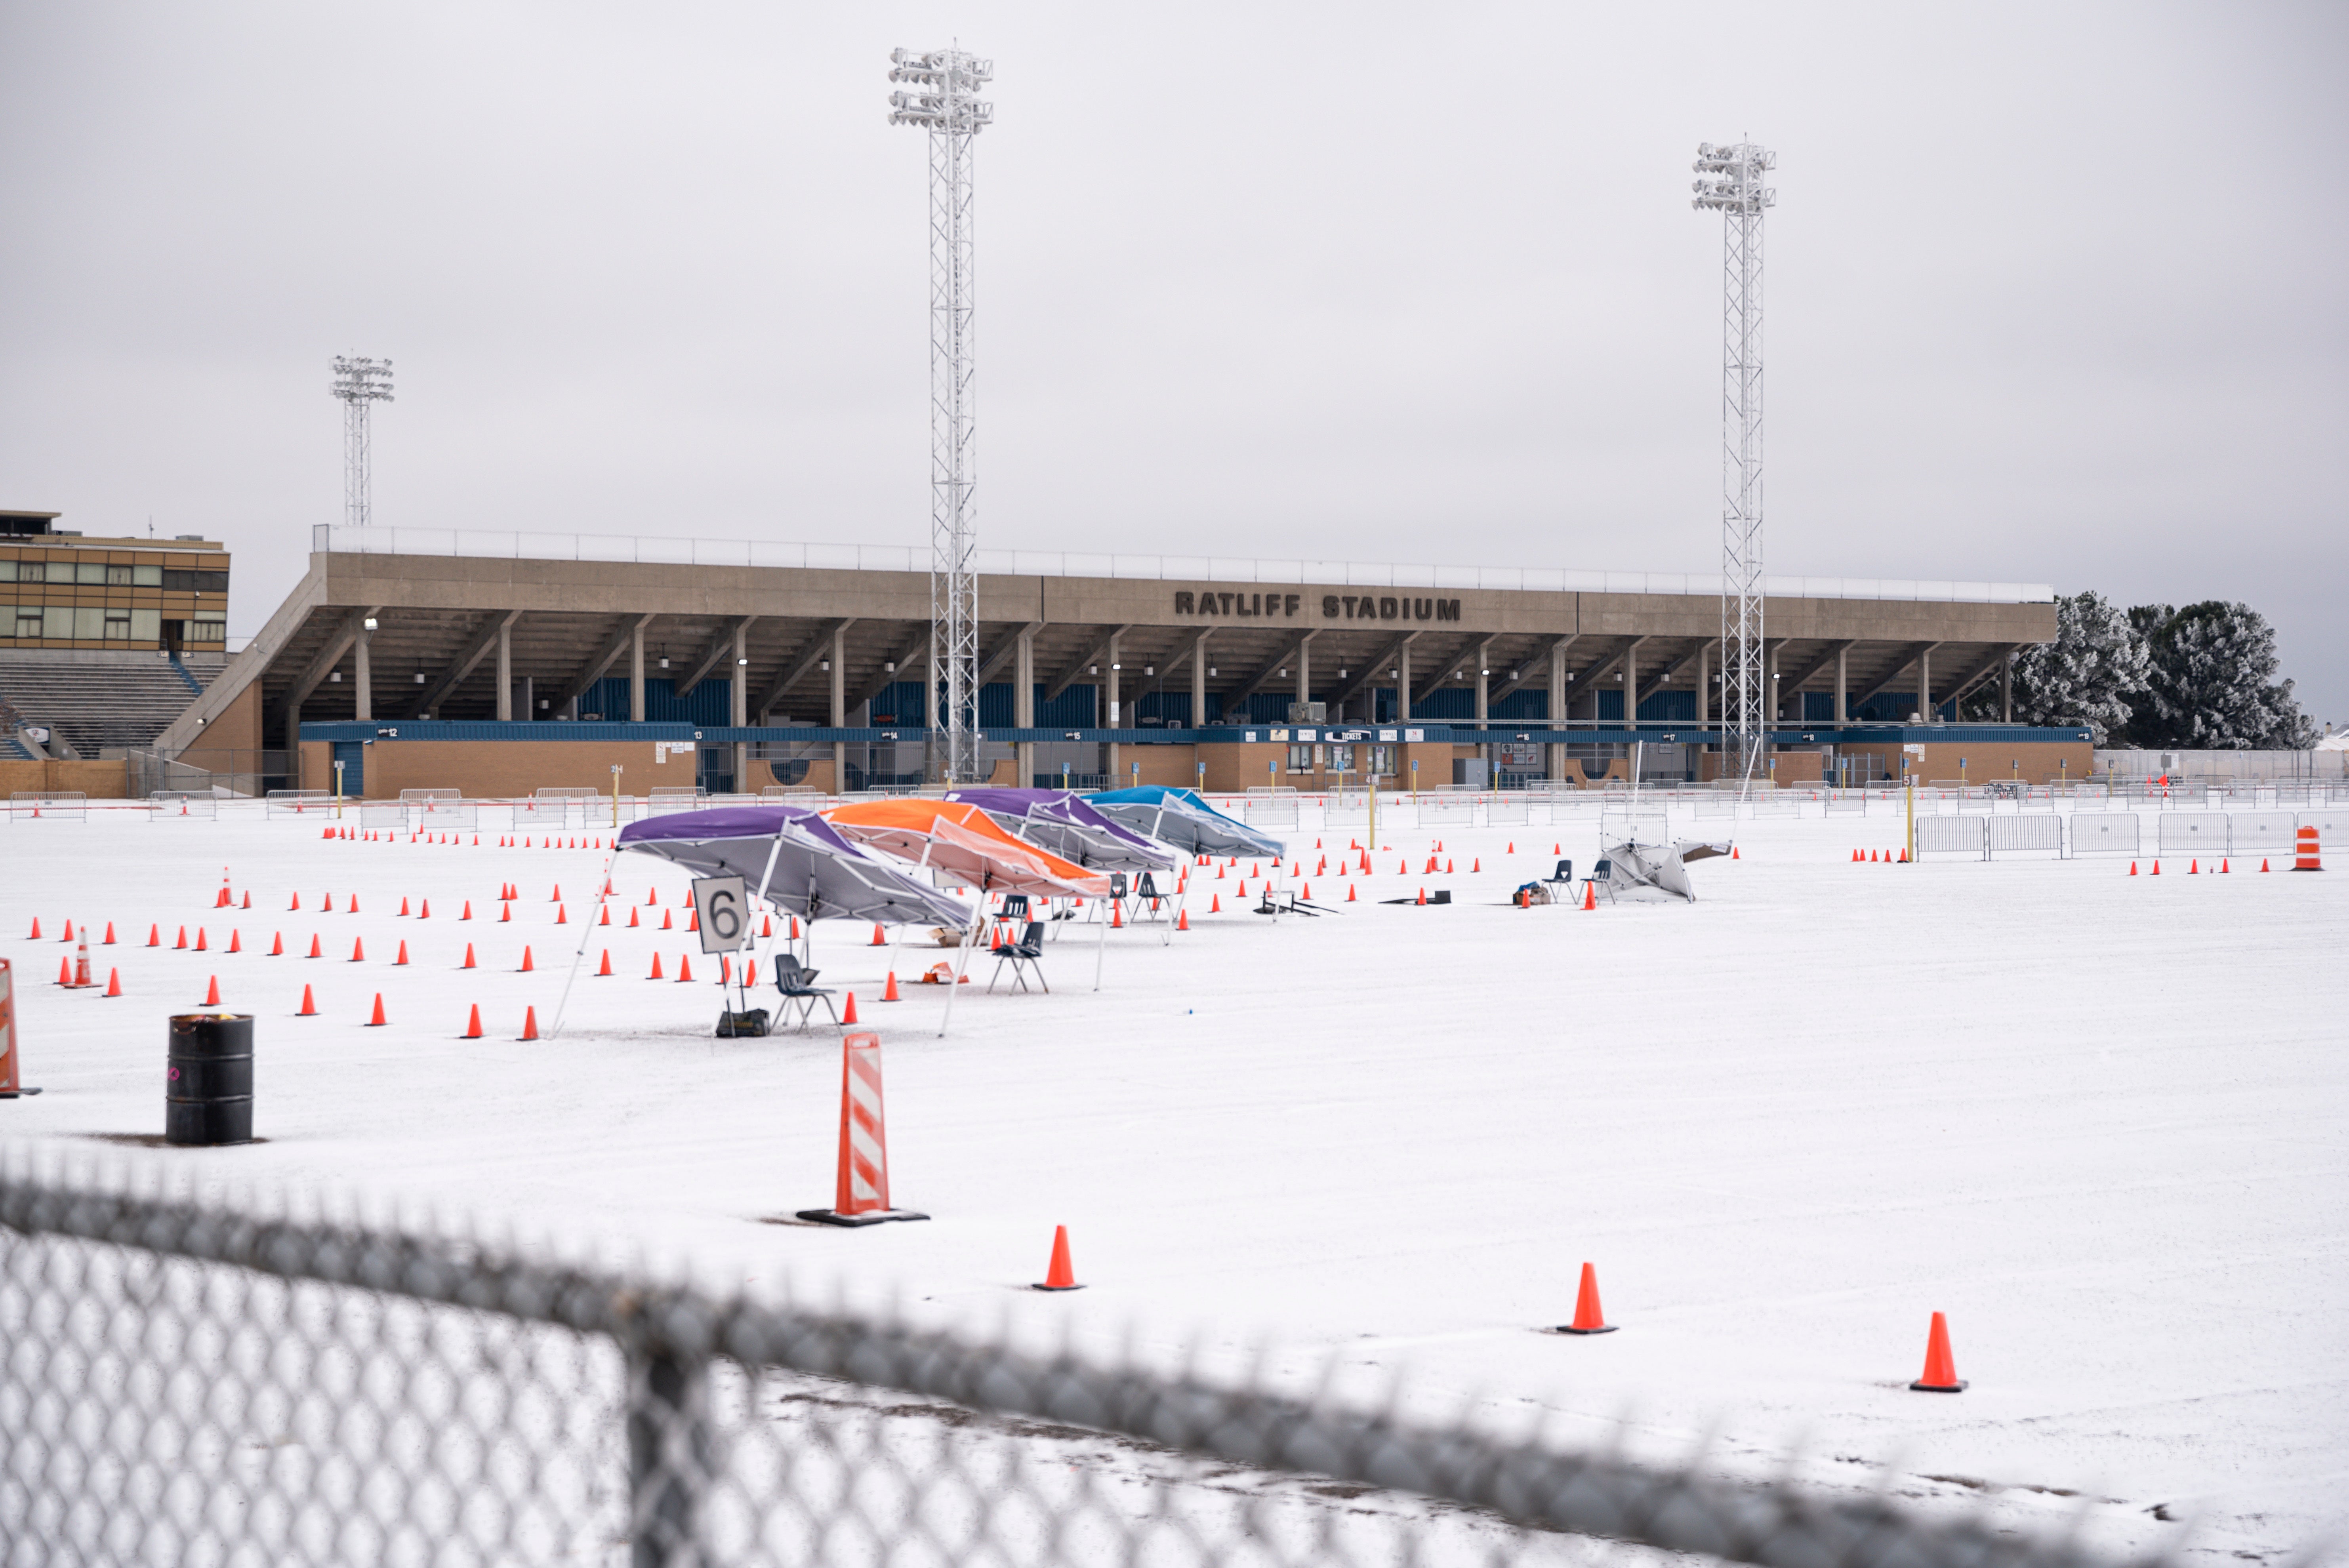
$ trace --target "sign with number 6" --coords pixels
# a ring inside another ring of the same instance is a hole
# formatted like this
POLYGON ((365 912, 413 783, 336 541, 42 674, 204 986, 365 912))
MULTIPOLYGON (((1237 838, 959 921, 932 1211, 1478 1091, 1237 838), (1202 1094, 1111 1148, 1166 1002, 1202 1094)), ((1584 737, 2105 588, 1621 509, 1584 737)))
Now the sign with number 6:
POLYGON ((691 885, 691 896, 698 916, 702 950, 707 954, 739 952, 751 944, 746 881, 738 875, 696 879, 691 885))

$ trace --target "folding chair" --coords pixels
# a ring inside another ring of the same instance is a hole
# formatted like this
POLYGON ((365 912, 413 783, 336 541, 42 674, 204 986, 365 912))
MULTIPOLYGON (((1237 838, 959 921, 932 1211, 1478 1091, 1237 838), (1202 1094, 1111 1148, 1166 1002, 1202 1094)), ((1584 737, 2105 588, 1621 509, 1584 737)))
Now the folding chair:
POLYGON ((1570 885, 1573 881, 1573 861, 1569 859, 1557 860, 1555 873, 1543 881, 1554 883, 1570 885))
POLYGON ((1023 892, 1005 893, 1000 906, 989 923, 999 928, 1003 924, 1025 925, 1029 921, 1030 913, 1030 896, 1023 892))
POLYGON ((1589 881, 1594 887, 1603 891, 1609 903, 1616 902, 1615 883, 1612 875, 1613 867, 1609 859, 1602 858, 1595 862, 1589 881))
POLYGON ((1137 923, 1148 917, 1148 906, 1162 896, 1154 884, 1153 874, 1147 871, 1140 872, 1133 884, 1130 909, 1130 922, 1137 923))
POLYGON ((1023 970, 1034 973, 1040 988, 1049 993, 1049 985, 1041 973, 1040 961, 1045 927, 1043 922, 1030 922, 1019 943, 997 947, 993 950, 999 960, 997 970, 990 979, 988 992, 992 992, 1006 963, 1012 965, 1016 985, 1019 990, 1026 991, 1023 970))
POLYGON ((799 1010, 800 1026, 802 1029, 812 1026, 812 1008, 821 1000, 837 1026, 839 1022, 838 1013, 831 999, 833 994, 831 989, 815 987, 812 983, 819 972, 803 966, 796 956, 780 953, 775 958, 775 983, 782 999, 780 1014, 782 1019, 789 1019, 795 1005, 799 1010))

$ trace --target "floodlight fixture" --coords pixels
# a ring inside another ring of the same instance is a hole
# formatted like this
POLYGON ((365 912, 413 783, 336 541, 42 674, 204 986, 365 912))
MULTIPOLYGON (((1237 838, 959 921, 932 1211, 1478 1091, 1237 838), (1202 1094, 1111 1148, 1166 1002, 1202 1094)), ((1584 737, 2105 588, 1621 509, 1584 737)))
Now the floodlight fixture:
POLYGON ((346 466, 346 523, 354 526, 366 526, 371 517, 371 470, 369 410, 372 403, 394 401, 391 360, 337 356, 330 360, 330 394, 345 404, 346 466))

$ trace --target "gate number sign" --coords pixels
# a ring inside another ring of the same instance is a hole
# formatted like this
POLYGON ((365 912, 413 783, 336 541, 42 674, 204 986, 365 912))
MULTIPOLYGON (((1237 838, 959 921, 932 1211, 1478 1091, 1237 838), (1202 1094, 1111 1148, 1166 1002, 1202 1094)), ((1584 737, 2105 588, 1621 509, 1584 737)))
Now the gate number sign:
POLYGON ((691 896, 697 912, 702 949, 705 954, 739 952, 751 944, 745 879, 738 875, 697 879, 691 885, 691 896))

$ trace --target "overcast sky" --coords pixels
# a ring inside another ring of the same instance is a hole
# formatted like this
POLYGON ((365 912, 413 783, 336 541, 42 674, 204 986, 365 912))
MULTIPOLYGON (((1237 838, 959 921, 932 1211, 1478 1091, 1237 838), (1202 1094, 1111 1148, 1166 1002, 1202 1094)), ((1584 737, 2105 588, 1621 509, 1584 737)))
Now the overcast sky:
POLYGON ((1348 5, 359 4, 1 2, 0 505, 59 511, 85 531, 203 532, 238 552, 231 632, 254 632, 300 574, 311 524, 340 517, 340 421, 326 364, 336 353, 392 357, 398 399, 375 418, 379 523, 922 543, 927 522, 926 159, 922 133, 885 124, 887 52, 959 40, 997 65, 978 172, 980 531, 986 545, 1708 572, 1718 569, 1721 218, 1689 209, 1694 145, 1749 134, 1779 153, 1768 242, 1768 567, 1778 573, 2044 581, 2132 602, 2240 597, 2271 615, 2312 715, 2349 722, 2349 672, 2339 634, 2349 463, 2344 160, 2349 154, 2349 7, 2327 5, 1348 5))

